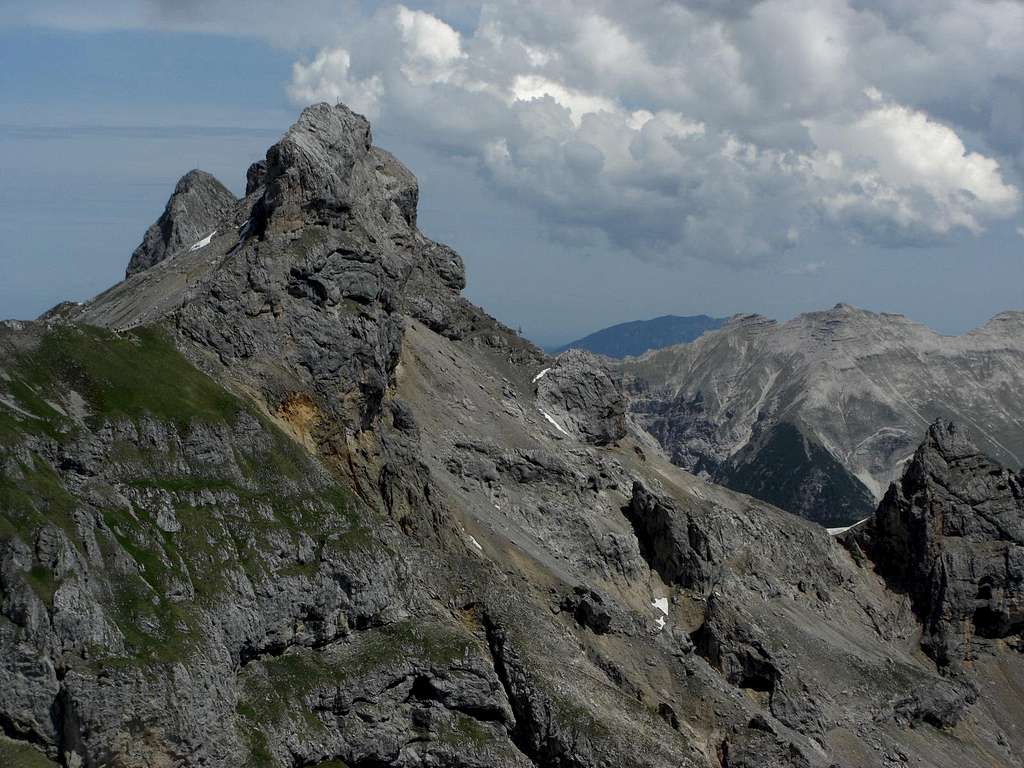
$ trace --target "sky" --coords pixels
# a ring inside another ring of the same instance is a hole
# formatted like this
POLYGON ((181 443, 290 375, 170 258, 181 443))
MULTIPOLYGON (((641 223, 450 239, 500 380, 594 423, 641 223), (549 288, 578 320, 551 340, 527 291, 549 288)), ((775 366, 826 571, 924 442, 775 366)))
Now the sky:
POLYGON ((1024 3, 1014 0, 526 0, 520 2, 311 0, 285 4, 269 0, 0 0, 0 317, 32 318, 59 301, 87 299, 121 278, 129 257, 182 174, 199 166, 241 193, 245 171, 311 102, 342 100, 371 119, 376 143, 394 152, 421 180, 420 226, 428 236, 456 247, 467 264, 469 298, 539 343, 554 345, 614 323, 666 314, 757 312, 780 319, 842 302, 906 315, 950 335, 976 327, 1001 310, 1024 308, 1024 3))

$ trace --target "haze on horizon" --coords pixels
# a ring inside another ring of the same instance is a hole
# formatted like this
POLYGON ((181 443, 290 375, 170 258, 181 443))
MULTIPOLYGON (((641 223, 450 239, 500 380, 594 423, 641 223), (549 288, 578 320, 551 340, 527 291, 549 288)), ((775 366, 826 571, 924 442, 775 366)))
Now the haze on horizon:
POLYGON ((376 143, 394 152, 421 179, 421 228, 456 248, 467 262, 470 298, 541 344, 560 343, 613 323, 668 314, 759 312, 780 319, 840 302, 907 315, 945 333, 963 332, 1005 309, 1024 308, 1024 3, 974 0, 779 0, 484 3, 454 0, 402 4, 314 0, 286 10, 270 0, 187 3, 156 0, 36 3, 7 0, 0 13, 0 316, 30 318, 63 299, 85 300, 121 278, 126 261, 183 173, 200 166, 240 193, 245 169, 283 132, 306 103, 342 100, 372 119, 376 143))

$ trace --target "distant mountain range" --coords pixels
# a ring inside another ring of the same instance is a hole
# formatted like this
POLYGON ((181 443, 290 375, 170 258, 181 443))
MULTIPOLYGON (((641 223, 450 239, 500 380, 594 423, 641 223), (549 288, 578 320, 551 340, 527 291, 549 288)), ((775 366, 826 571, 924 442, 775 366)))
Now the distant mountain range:
POLYGON ((718 329, 725 324, 726 319, 710 317, 704 314, 689 316, 666 315, 649 320, 634 321, 618 324, 595 332, 575 341, 550 350, 552 354, 558 354, 569 349, 582 349, 613 358, 621 358, 640 355, 648 351, 693 341, 706 332, 718 329))
POLYGON ((982 327, 960 336, 945 336, 900 315, 869 312, 841 304, 830 310, 803 314, 783 324, 757 315, 740 315, 695 342, 656 351, 621 364, 633 412, 679 466, 826 525, 846 524, 869 516, 891 481, 897 479, 932 421, 942 417, 970 426, 984 451, 1007 466, 1019 468, 1024 460, 1024 312, 1002 312, 982 327))

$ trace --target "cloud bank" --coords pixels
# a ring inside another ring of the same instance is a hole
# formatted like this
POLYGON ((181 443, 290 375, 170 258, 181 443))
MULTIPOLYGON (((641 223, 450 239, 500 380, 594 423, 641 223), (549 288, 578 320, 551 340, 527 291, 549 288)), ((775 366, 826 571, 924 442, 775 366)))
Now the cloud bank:
POLYGON ((1013 0, 573 0, 522 0, 514 3, 441 0, 406 5, 315 0, 284 22, 277 4, 262 0, 242 5, 236 0, 176 3, 149 0, 116 17, 166 27, 262 36, 279 45, 307 47, 294 66, 287 92, 294 104, 344 101, 385 127, 440 153, 472 162, 493 187, 537 212, 556 237, 568 243, 609 245, 652 261, 704 260, 741 266, 771 264, 803 242, 865 243, 883 247, 931 246, 982 233, 996 223, 1020 221, 1024 175, 1024 4, 1013 0))
POLYGON ((471 158, 494 186, 536 210, 556 235, 570 242, 603 241, 651 260, 705 259, 743 265, 772 261, 810 235, 891 247, 930 245, 982 231, 1020 213, 1024 98, 1024 4, 973 0, 885 3, 874 0, 772 0, 743 3, 548 1, 482 4, 477 22, 459 31, 435 13, 400 5, 383 8, 310 59, 296 62, 289 94, 297 104, 338 99, 442 152, 471 158))

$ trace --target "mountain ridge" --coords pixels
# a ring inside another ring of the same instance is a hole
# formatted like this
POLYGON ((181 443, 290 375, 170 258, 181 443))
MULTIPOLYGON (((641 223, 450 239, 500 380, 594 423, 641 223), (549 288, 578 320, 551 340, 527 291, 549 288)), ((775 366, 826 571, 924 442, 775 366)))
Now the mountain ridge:
MULTIPOLYGON (((415 229, 416 179, 390 156, 374 150, 368 122, 342 105, 309 108, 249 174, 249 193, 204 234, 81 307, 65 304, 38 322, 0 324, 0 673, 0 762, 31 754, 36 765, 211 766, 451 768, 702 768, 933 765, 939 768, 1014 765, 1024 753, 1024 738, 1007 713, 1023 672, 1016 623, 946 621, 876 572, 878 550, 674 467, 627 410, 624 392, 607 361, 581 350, 550 358, 463 298, 462 259, 415 229), (968 641, 971 655, 925 656, 920 643, 925 626, 968 641), (991 642, 969 643, 977 625, 991 642)), ((987 463, 942 475, 945 489, 975 488, 1019 517, 987 463)), ((980 585, 967 567, 957 571, 965 594, 991 587, 990 608, 1019 600, 1014 580, 980 585)), ((965 563, 1007 544, 985 528, 968 543, 965 563)), ((908 572, 923 595, 935 548, 920 547, 908 572)), ((898 527, 872 527, 880 547, 900 545, 898 527)), ((984 509, 958 509, 961 520, 980 525, 984 509)), ((951 533, 931 540, 946 548, 958 546, 951 533)))
POLYGON ((934 418, 951 418, 972 426, 990 455, 1011 466, 1024 464, 1024 397, 1024 312, 1003 311, 978 328, 956 336, 944 336, 901 315, 871 312, 840 304, 828 310, 803 314, 782 323, 757 315, 739 315, 691 344, 658 350, 619 364, 633 397, 633 411, 679 464, 784 507, 833 525, 851 523, 867 516, 934 418), (782 494, 778 488, 792 481, 791 472, 768 451, 759 451, 758 445, 794 445, 782 451, 789 457, 795 449, 806 454, 810 469, 798 486, 782 494))
POLYGON ((551 349, 550 353, 556 355, 573 348, 582 349, 614 358, 640 355, 649 350, 661 348, 691 341, 708 331, 717 329, 726 321, 722 318, 713 318, 703 314, 682 316, 668 314, 646 320, 629 321, 604 328, 571 342, 551 349))

